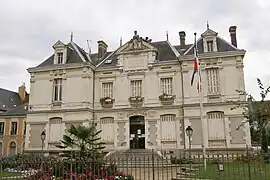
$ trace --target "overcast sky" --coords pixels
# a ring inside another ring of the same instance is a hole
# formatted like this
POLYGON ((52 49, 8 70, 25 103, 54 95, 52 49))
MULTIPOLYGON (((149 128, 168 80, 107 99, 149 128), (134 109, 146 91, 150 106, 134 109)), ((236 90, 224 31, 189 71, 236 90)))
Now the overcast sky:
POLYGON ((70 40, 70 31, 74 32, 74 41, 83 48, 87 49, 86 39, 91 40, 92 51, 96 51, 96 41, 103 39, 108 45, 110 50, 119 46, 119 40, 122 35, 124 43, 131 38, 134 30, 138 30, 139 35, 149 37, 155 41, 166 40, 166 31, 169 31, 169 39, 172 44, 179 44, 178 32, 183 30, 186 31, 188 43, 193 43, 193 33, 196 32, 200 34, 206 30, 206 22, 209 21, 210 27, 214 31, 218 32, 220 36, 230 42, 230 38, 228 30, 230 25, 237 25, 238 48, 248 50, 244 59, 245 65, 245 73, 246 87, 247 91, 257 95, 259 91, 256 84, 256 78, 260 77, 266 86, 270 84, 270 37, 269 33, 270 27, 270 23, 269 19, 270 15, 270 0, 194 0, 190 1, 184 0, 79 0, 47 0, 43 1, 35 0, 0 0, 0 87, 16 91, 18 86, 25 82, 29 92, 29 75, 25 69, 35 66, 39 64, 53 52, 52 46, 58 39, 66 43, 70 40))

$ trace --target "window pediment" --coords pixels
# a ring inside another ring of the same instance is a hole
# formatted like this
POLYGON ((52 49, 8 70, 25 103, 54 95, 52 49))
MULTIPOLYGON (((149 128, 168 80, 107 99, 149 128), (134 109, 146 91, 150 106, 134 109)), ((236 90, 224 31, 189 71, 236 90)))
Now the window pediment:
POLYGON ((53 49, 64 48, 66 45, 62 42, 59 40, 51 47, 55 48, 53 49))
POLYGON ((125 53, 131 53, 143 51, 150 51, 152 50, 157 51, 157 49, 153 46, 150 44, 151 40, 151 39, 146 38, 144 39, 137 34, 137 30, 136 32, 135 30, 133 38, 121 47, 119 48, 117 52, 118 54, 125 53))

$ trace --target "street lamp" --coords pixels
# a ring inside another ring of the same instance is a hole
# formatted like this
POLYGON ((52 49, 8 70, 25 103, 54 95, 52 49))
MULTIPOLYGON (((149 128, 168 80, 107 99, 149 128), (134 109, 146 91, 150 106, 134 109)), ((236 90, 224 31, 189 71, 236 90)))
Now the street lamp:
POLYGON ((188 136, 189 140, 189 157, 191 161, 191 139, 193 132, 193 128, 192 130, 191 126, 188 126, 185 131, 186 131, 186 135, 188 136))
POLYGON ((43 154, 44 143, 46 136, 46 135, 45 131, 42 131, 41 136, 42 145, 42 149, 41 150, 43 156, 43 154))

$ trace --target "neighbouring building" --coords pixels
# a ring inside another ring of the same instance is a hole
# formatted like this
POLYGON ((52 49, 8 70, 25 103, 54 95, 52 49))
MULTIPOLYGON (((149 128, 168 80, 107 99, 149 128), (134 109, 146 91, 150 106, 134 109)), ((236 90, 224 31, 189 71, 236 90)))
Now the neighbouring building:
POLYGON ((72 41, 72 37, 68 45, 58 40, 53 46, 53 54, 39 65, 28 69, 31 76, 30 83, 30 98, 27 116, 26 150, 30 152, 40 151, 42 147, 40 136, 41 131, 46 131, 46 137, 44 145, 44 152, 51 153, 58 153, 59 149, 54 146, 60 144, 60 140, 66 129, 72 124, 81 124, 86 126, 95 125, 102 130, 102 139, 106 144, 107 151, 135 149, 153 149, 167 151, 178 149, 185 149, 189 147, 188 138, 185 133, 185 128, 190 125, 194 130, 192 138, 192 149, 202 149, 202 130, 205 134, 207 150, 216 149, 227 150, 242 149, 251 144, 249 125, 247 124, 237 130, 236 127, 244 120, 241 109, 231 111, 232 104, 227 101, 236 100, 245 101, 245 97, 238 94, 235 90, 245 90, 243 67, 243 60, 246 51, 237 47, 236 26, 231 26, 229 30, 231 42, 225 40, 208 27, 197 41, 198 52, 201 65, 203 90, 203 116, 207 123, 203 129, 200 117, 199 96, 196 87, 191 87, 190 82, 193 71, 194 45, 186 43, 186 35, 184 31, 179 32, 179 45, 172 45, 168 40, 153 42, 148 37, 144 38, 140 37, 136 31, 130 40, 112 51, 108 51, 108 45, 103 41, 98 41, 98 53, 88 53, 72 41))
POLYGON ((26 115, 27 107, 29 96, 27 92, 26 93, 26 88, 24 84, 18 88, 18 92, 15 92, 0 88, 0 157, 9 156, 15 155, 15 154, 23 152, 25 144, 26 124, 26 115))

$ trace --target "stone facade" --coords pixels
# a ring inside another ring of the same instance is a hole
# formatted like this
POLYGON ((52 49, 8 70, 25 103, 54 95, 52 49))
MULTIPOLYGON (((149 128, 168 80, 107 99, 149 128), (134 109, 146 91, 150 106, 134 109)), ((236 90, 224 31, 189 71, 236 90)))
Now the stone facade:
POLYGON ((203 100, 203 117, 207 122, 203 128, 200 117, 199 96, 195 86, 190 86, 190 81, 193 71, 193 61, 194 57, 192 44, 185 44, 185 33, 180 33, 181 45, 173 46, 167 41, 153 42, 149 39, 140 37, 136 31, 132 39, 112 52, 107 52, 107 44, 103 40, 97 54, 88 54, 72 41, 66 45, 59 41, 53 46, 55 53, 37 67, 27 69, 31 75, 30 99, 27 120, 26 147, 28 151, 41 151, 40 133, 45 129, 46 135, 44 150, 48 152, 60 151, 55 146, 60 140, 66 129, 70 124, 80 124, 88 126, 94 123, 102 132, 102 139, 106 144, 107 151, 120 150, 126 150, 132 148, 140 148, 164 150, 185 149, 189 147, 188 138, 185 134, 185 128, 190 125, 195 130, 192 139, 192 149, 198 149, 202 148, 202 131, 205 131, 206 145, 207 149, 245 148, 246 144, 250 145, 250 135, 248 125, 237 131, 236 127, 244 120, 241 110, 231 110, 232 104, 226 102, 232 100, 245 100, 245 98, 238 95, 235 90, 245 90, 244 84, 243 61, 245 51, 238 48, 222 39, 212 29, 207 29, 197 41, 199 57, 201 65, 203 100))

